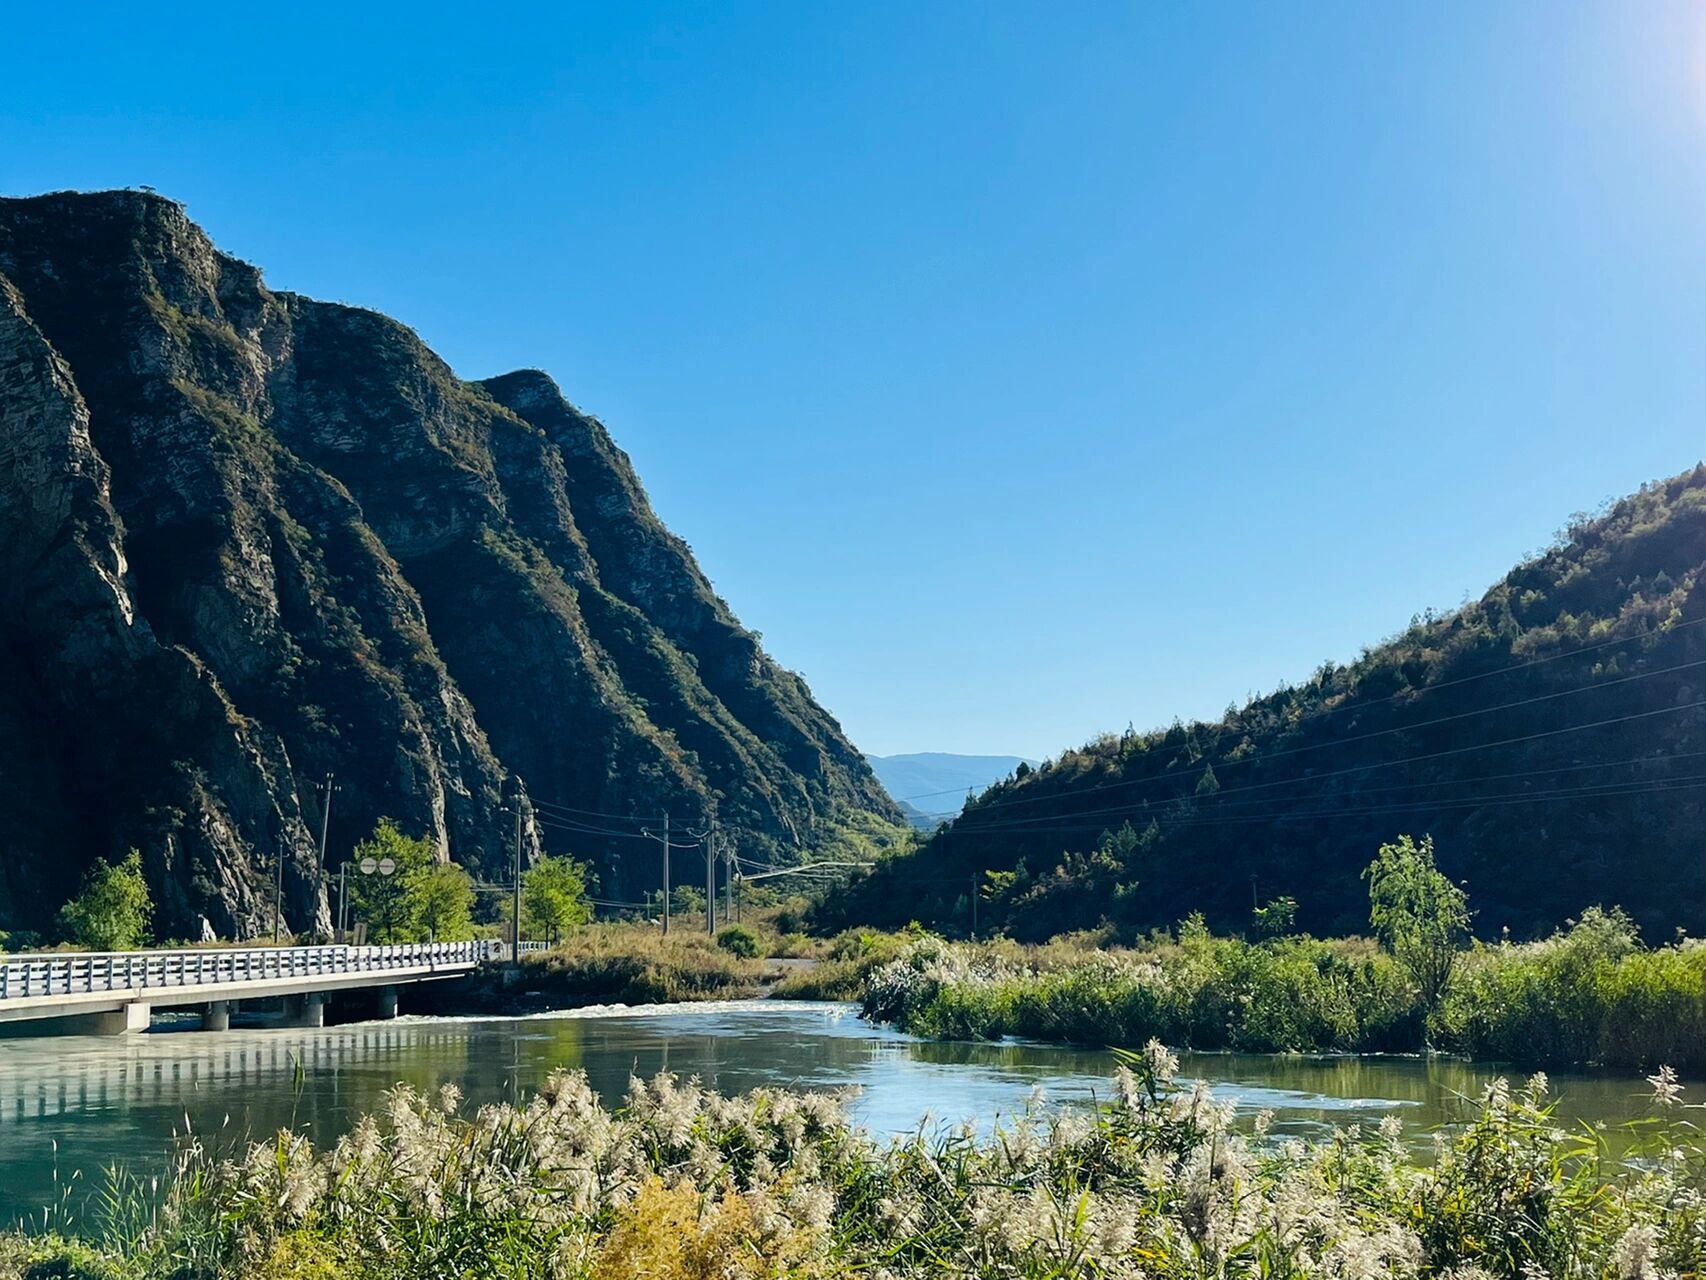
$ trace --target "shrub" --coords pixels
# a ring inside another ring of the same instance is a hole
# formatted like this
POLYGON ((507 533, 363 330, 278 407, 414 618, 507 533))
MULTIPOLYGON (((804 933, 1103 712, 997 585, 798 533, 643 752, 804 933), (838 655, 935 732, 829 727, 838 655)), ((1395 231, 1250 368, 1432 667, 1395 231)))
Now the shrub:
POLYGON ((729 998, 757 994, 762 976, 760 965, 721 947, 701 933, 677 931, 665 936, 650 925, 610 925, 586 926, 571 933, 562 944, 548 951, 522 957, 527 986, 556 1000, 574 1003, 620 1003, 633 1004, 729 998))
POLYGON ((82 948, 98 951, 133 950, 146 944, 153 907, 139 852, 133 849, 120 862, 99 861, 87 871, 80 892, 60 910, 60 925, 66 940, 82 948))
POLYGON ((763 950, 759 936, 755 930, 743 924, 728 925, 716 934, 717 945, 728 952, 744 958, 751 959, 759 957, 763 950))

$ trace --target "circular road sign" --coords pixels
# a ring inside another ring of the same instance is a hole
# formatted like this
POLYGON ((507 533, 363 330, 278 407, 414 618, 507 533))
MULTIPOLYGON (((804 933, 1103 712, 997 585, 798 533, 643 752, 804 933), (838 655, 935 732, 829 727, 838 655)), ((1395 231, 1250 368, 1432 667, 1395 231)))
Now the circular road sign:
POLYGON ((381 876, 390 876, 396 871, 396 862, 391 857, 386 857, 379 860, 378 865, 378 871, 381 876))
POLYGON ((362 858, 359 864, 359 868, 362 873, 366 875, 371 875, 375 873, 378 868, 378 861, 370 856, 362 858))

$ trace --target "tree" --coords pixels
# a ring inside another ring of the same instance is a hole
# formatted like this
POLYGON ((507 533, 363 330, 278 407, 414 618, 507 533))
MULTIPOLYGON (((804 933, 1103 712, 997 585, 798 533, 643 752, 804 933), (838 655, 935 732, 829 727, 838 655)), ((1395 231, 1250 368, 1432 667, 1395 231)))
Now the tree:
POLYGON ((359 874, 351 876, 351 898, 357 917, 367 919, 375 942, 392 943, 418 940, 424 930, 420 918, 420 873, 437 864, 436 851, 429 840, 405 836, 391 818, 380 818, 373 835, 355 847, 352 858, 358 863, 369 857, 379 862, 389 859, 395 866, 393 875, 359 874))
POLYGON ((414 899, 416 919, 430 941, 452 941, 472 938, 474 934, 471 914, 474 901, 473 880, 463 868, 454 864, 435 862, 413 873, 412 882, 407 889, 414 899))
POLYGON ((1404 834, 1394 843, 1384 845, 1363 875, 1369 886, 1371 923, 1378 936, 1416 982, 1428 1011, 1433 1012, 1449 983, 1459 952, 1467 938, 1470 918, 1466 893, 1437 869, 1431 835, 1418 844, 1404 834))
POLYGON ((147 943, 153 904, 143 871, 140 853, 134 848, 119 862, 99 861, 88 869, 78 895, 63 905, 58 922, 67 942, 95 951, 135 950, 147 943))
POLYGON ((1296 899, 1290 896, 1281 896, 1272 900, 1264 906, 1253 909, 1253 932, 1259 937, 1268 938, 1281 937, 1291 932, 1295 924, 1298 905, 1296 899))
POLYGON ((591 917, 585 866, 568 857, 549 857, 541 860, 528 869, 523 878, 523 908, 525 921, 536 930, 545 933, 552 943, 560 940, 562 930, 588 922, 591 917))

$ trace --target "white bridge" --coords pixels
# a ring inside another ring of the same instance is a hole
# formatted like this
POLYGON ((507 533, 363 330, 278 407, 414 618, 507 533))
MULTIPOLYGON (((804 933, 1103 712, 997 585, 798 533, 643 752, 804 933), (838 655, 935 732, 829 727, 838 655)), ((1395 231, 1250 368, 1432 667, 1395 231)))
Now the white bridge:
MULTIPOLYGON (((0 957, 0 1024, 53 1019, 74 1020, 63 1029, 109 1035, 147 1029, 153 1009, 199 1009, 205 1029, 226 1030, 234 1001, 283 998, 289 1025, 322 1026, 326 994, 358 988, 377 988, 379 1017, 395 1017, 398 985, 467 975, 483 963, 509 960, 511 946, 490 940, 377 946, 238 947, 103 953, 42 953, 0 957)), ((522 942, 523 952, 543 945, 522 942)))

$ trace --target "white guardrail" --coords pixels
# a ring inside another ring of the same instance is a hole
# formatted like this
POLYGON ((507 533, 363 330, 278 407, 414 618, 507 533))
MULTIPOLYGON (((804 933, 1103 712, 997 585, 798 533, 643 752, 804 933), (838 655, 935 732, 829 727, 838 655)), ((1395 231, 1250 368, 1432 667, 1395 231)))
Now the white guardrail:
MULTIPOLYGON (((0 957, 0 1000, 95 994, 143 989, 194 987, 345 976, 392 971, 463 967, 510 957, 507 943, 486 940, 376 946, 331 945, 296 947, 215 948, 106 953, 45 953, 0 957)), ((523 941, 520 948, 524 953, 544 948, 545 944, 523 941)))

